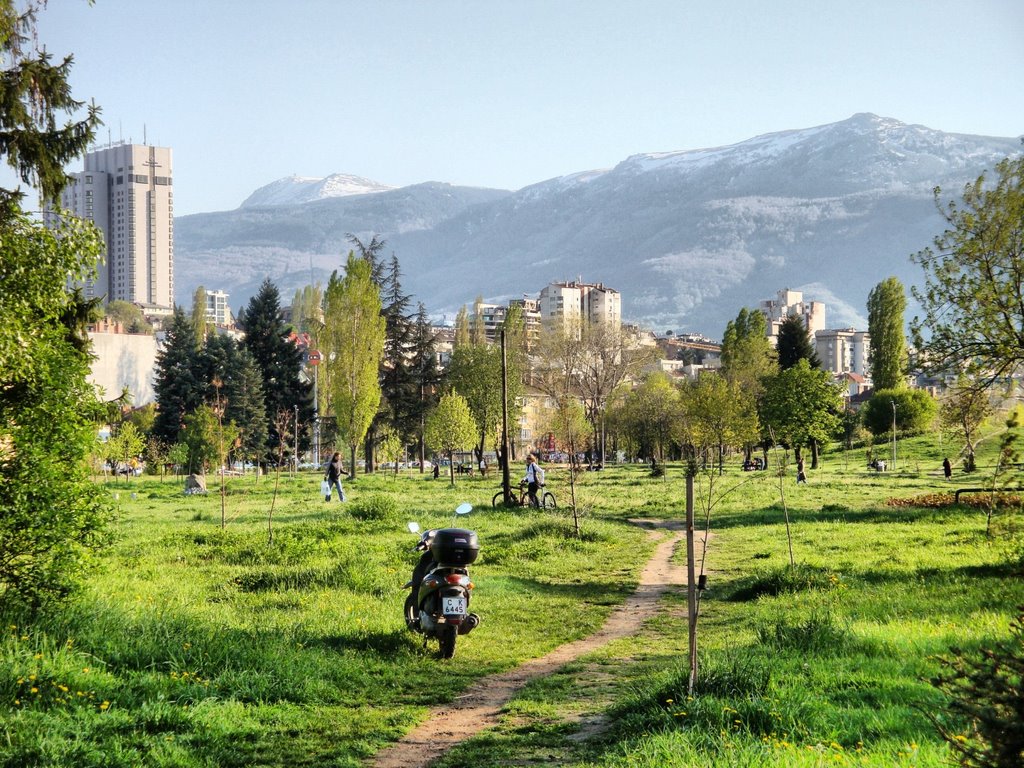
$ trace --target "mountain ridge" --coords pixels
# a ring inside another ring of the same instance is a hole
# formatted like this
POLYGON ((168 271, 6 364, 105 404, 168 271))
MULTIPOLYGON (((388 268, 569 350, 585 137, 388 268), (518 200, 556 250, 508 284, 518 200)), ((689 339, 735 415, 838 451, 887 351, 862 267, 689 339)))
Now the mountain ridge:
POLYGON ((186 302, 197 284, 229 291, 233 305, 242 304, 266 275, 284 282, 283 290, 326 277, 348 249, 345 233, 383 236, 401 261, 406 288, 434 314, 449 314, 478 295, 493 299, 538 292, 547 282, 579 275, 622 291, 624 317, 650 325, 717 335, 742 306, 754 306, 783 287, 806 288, 807 297, 829 302, 828 327, 864 324, 863 305, 872 286, 892 274, 909 284, 917 279, 906 256, 927 246, 943 227, 931 191, 942 185, 944 198, 957 196, 961 188, 1003 157, 1021 152, 1018 139, 951 134, 862 112, 838 123, 766 134, 724 147, 631 155, 610 169, 583 171, 542 181, 513 192, 429 184, 306 202, 181 217, 177 252, 191 277, 178 283, 178 301, 186 302), (202 261, 247 253, 252 277, 227 282, 223 269, 203 274, 202 261))

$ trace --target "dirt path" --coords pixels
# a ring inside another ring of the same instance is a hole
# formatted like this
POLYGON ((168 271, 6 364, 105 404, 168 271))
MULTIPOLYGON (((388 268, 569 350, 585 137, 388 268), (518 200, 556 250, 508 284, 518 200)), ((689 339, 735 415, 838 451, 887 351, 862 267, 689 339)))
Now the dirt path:
POLYGON ((451 748, 483 730, 497 725, 502 707, 531 680, 551 674, 565 664, 593 651, 610 642, 636 633, 643 622, 657 613, 660 599, 670 588, 685 584, 685 571, 670 565, 675 548, 685 540, 685 529, 681 523, 661 521, 632 520, 637 524, 649 529, 649 536, 659 537, 659 530, 669 530, 674 534, 661 541, 642 572, 637 590, 622 607, 614 610, 599 631, 585 638, 560 646, 542 657, 530 660, 509 671, 481 679, 475 683, 454 703, 434 709, 421 723, 398 742, 376 754, 371 765, 375 768, 427 768, 451 748))

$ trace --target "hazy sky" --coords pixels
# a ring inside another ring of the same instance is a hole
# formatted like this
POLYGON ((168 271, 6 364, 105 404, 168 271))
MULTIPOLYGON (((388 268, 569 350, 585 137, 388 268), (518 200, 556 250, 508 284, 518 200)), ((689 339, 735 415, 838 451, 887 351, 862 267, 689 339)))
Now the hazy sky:
POLYGON ((234 209, 256 188, 284 176, 350 173, 398 186, 431 180, 512 189, 571 172, 612 166, 631 154, 727 145, 759 134, 835 122, 864 111, 951 132, 1004 136, 1024 134, 1024 3, 1019 0, 701 0, 523 0, 456 2, 417 0, 97 0, 52 0, 39 19, 39 38, 53 54, 74 53, 72 88, 78 99, 94 99, 104 111, 100 139, 144 140, 174 149, 175 214, 234 209))

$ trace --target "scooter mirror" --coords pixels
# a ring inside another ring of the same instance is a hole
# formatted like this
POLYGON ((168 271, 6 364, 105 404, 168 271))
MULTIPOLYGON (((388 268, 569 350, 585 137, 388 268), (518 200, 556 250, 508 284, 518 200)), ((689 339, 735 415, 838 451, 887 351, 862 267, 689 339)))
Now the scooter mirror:
POLYGON ((407 523, 407 527, 410 532, 415 534, 420 532, 420 525, 416 522, 412 521, 407 523))
POLYGON ((463 515, 467 514, 472 511, 473 507, 468 503, 461 503, 455 510, 455 514, 459 515, 463 515))

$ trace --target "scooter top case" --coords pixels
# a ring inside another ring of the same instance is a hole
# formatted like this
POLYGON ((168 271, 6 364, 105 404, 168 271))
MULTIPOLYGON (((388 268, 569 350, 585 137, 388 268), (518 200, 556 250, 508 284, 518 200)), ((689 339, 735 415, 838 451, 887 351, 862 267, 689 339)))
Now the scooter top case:
POLYGON ((436 531, 430 548, 432 557, 436 563, 442 566, 466 566, 476 561, 479 551, 479 544, 477 534, 472 530, 457 528, 445 528, 436 531))

